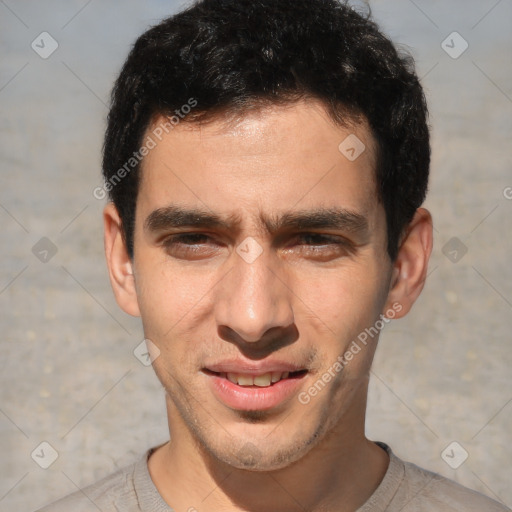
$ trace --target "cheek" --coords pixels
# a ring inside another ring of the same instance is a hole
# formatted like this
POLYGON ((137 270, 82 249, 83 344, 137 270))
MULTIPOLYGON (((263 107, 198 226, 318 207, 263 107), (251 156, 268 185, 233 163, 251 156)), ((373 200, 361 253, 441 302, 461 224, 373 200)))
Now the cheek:
POLYGON ((166 262, 149 264, 140 268, 139 277, 136 282, 139 304, 145 337, 158 347, 158 356, 153 362, 153 367, 159 380, 165 388, 181 393, 185 392, 179 383, 185 377, 177 377, 193 370, 199 365, 197 359, 201 353, 193 349, 203 337, 199 331, 208 306, 205 288, 208 284, 206 278, 198 279, 193 273, 178 269, 166 262))
POLYGON ((204 294, 202 288, 205 284, 204 280, 194 279, 194 274, 183 270, 174 268, 166 262, 152 260, 149 258, 136 268, 136 287, 138 300, 146 335, 150 338, 162 339, 171 336, 176 326, 184 320, 196 307, 200 307, 201 298, 204 294))
POLYGON ((376 265, 347 262, 346 264, 335 269, 321 269, 316 272, 301 272, 300 276, 296 274, 296 284, 294 292, 313 314, 326 324, 326 328, 344 337, 348 334, 354 334, 354 329, 363 328, 374 321, 378 317, 385 295, 382 291, 382 277, 379 277, 376 265))
POLYGON ((297 292, 307 306, 300 325, 300 319, 296 318, 299 330, 308 333, 306 337, 318 343, 318 361, 322 361, 319 377, 331 378, 328 374, 333 374, 329 384, 331 397, 357 391, 361 385, 366 385, 366 379, 376 345, 377 336, 367 334, 378 318, 385 298, 382 274, 379 266, 371 262, 366 265, 347 262, 346 266, 335 269, 329 272, 318 272, 318 275, 304 274, 297 292))

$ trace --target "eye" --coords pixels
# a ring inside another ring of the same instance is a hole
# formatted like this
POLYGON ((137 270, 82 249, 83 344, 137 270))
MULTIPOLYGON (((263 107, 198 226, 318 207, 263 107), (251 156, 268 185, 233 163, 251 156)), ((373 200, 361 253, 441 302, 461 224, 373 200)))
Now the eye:
POLYGON ((213 238, 206 234, 202 233, 180 233, 169 236, 162 240, 162 245, 167 253, 171 256, 180 259, 202 259, 213 255, 219 250, 219 244, 213 238))
POLYGON ((288 251, 292 251, 310 259, 314 259, 320 261, 328 261, 340 257, 345 256, 353 252, 354 248, 353 244, 348 240, 340 236, 334 235, 330 235, 319 233, 301 233, 296 235, 290 240, 290 244, 287 248, 288 251))
POLYGON ((182 234, 173 235, 165 240, 166 245, 170 245, 174 244, 179 243, 187 245, 193 245, 203 243, 209 239, 207 235, 200 233, 184 233, 182 234))
POLYGON ((336 244, 340 243, 339 237, 330 236, 317 233, 305 233, 297 236, 298 240, 302 240, 305 245, 326 245, 334 243, 336 244))

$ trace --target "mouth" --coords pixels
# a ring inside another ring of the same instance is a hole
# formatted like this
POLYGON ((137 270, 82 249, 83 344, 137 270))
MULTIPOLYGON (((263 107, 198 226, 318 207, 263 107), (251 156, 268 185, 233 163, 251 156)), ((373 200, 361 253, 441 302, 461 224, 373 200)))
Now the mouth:
POLYGON ((244 411, 269 410, 291 403, 293 396, 297 394, 308 372, 306 369, 294 371, 273 371, 262 373, 251 373, 217 372, 206 368, 201 371, 207 379, 207 383, 211 391, 218 401, 232 410, 244 411))
POLYGON ((305 369, 291 372, 287 371, 282 372, 278 371, 268 372, 261 374, 252 374, 228 372, 217 372, 207 369, 203 369, 203 372, 209 375, 212 375, 229 380, 230 382, 239 386, 253 388, 271 387, 281 381, 292 379, 299 379, 305 375, 309 371, 305 369))

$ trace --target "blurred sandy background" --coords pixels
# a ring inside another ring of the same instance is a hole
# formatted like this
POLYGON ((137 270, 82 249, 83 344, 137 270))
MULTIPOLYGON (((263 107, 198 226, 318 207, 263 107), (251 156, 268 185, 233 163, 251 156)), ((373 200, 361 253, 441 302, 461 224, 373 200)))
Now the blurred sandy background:
MULTIPOLYGON (((0 314, 2 330, 0 341, 0 511, 30 511, 91 482, 136 459, 146 449, 168 438, 163 393, 152 372, 134 357, 133 351, 144 338, 138 321, 119 311, 111 292, 103 256, 101 216, 103 202, 93 198, 93 189, 100 184, 100 153, 109 93, 114 79, 136 35, 185 4, 171 1, 55 0, 0 0, 0 229, 0 314), (59 456, 47 470, 40 468, 51 460, 52 450, 40 442, 48 442, 59 456)), ((435 246, 425 291, 408 318, 393 322, 383 331, 371 383, 367 431, 370 438, 388 442, 399 456, 435 471, 512 506, 511 465, 512 388, 511 384, 512 274, 512 2, 508 0, 397 0, 371 2, 374 17, 394 40, 414 55, 430 104, 433 145, 432 179, 427 205, 435 220, 435 246)))

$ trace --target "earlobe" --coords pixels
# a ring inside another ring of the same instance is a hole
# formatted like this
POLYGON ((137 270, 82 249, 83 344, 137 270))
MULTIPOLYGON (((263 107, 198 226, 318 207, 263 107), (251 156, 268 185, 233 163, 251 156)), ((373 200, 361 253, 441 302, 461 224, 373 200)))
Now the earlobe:
POLYGON ((125 242, 122 235, 122 223, 117 210, 113 204, 110 203, 105 206, 103 214, 104 226, 104 242, 106 259, 112 288, 117 302, 123 311, 133 316, 140 316, 137 298, 134 273, 133 268, 133 263, 128 254, 125 242))
POLYGON ((395 318, 403 317, 409 312, 422 290, 426 279, 429 259, 431 254, 433 241, 432 226, 432 218, 428 210, 422 208, 418 208, 403 237, 396 260, 393 265, 393 272, 389 292, 384 311, 388 310, 394 304, 400 304, 401 308, 395 318))

